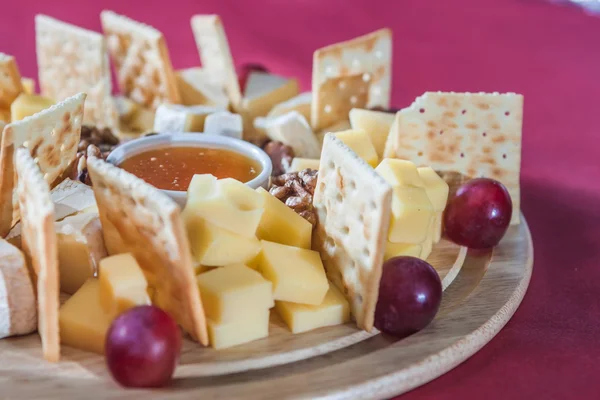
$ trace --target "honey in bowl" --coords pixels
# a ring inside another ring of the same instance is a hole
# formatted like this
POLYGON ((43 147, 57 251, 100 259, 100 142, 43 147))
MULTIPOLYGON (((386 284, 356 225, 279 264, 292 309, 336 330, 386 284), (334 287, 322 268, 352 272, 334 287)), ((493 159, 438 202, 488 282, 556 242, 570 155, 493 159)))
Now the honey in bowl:
POLYGON ((119 167, 133 174, 159 189, 177 191, 186 191, 192 178, 196 174, 211 174, 219 179, 232 178, 242 182, 247 182, 255 178, 261 171, 261 167, 258 162, 242 154, 229 150, 218 148, 190 147, 166 147, 158 149, 152 149, 134 155, 120 163, 119 167))

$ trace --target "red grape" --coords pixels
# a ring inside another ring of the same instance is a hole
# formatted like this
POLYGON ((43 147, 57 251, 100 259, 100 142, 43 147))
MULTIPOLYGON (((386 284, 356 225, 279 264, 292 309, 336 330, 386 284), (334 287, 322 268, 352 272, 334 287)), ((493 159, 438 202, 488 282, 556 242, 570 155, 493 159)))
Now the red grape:
POLYGON ((239 67, 237 72, 238 76, 239 86, 242 93, 246 92, 245 91, 246 83, 249 76, 251 72, 262 72, 267 73, 269 72, 267 68, 261 64, 255 63, 246 63, 239 67))
POLYGON ((460 187, 454 196, 449 201, 444 213, 444 227, 446 235, 454 242, 460 245, 475 249, 483 249, 492 247, 498 244, 506 232, 510 223, 512 212, 512 202, 509 194, 504 185, 492 179, 478 178, 469 181, 460 187))
POLYGON ((140 306, 131 309, 118 316, 112 323, 107 334, 105 348, 106 360, 109 370, 116 381, 125 387, 160 387, 165 385, 170 381, 179 359, 182 339, 180 330, 171 316, 156 306, 140 306))
POLYGON ((400 256, 389 259, 384 264, 379 290, 379 295, 375 313, 375 327, 381 331, 399 337, 406 337, 423 329, 433 320, 440 306, 442 294, 442 285, 439 276, 433 267, 425 261, 415 257, 405 256, 400 256))

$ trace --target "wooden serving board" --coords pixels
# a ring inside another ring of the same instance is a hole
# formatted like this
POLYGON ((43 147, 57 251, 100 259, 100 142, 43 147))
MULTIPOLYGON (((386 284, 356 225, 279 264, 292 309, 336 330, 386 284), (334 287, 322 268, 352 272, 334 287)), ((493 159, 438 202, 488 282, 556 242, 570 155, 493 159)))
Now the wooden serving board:
POLYGON ((307 398, 350 399, 387 398, 407 391, 432 380, 456 366, 473 354, 494 337, 514 313, 526 291, 532 270, 533 250, 529 230, 524 219, 521 225, 512 227, 494 252, 469 252, 446 241, 437 245, 429 260, 439 273, 445 290, 440 310, 436 318, 425 330, 400 341, 377 332, 366 333, 349 324, 321 329, 293 336, 273 313, 269 338, 224 350, 204 349, 186 339, 173 385, 166 389, 150 391, 123 389, 112 381, 105 366, 103 357, 63 346, 61 362, 54 365, 42 359, 40 340, 37 335, 0 340, 0 399, 40 398, 90 398, 137 399, 141 396, 153 399, 170 398, 247 398, 254 399, 307 398))

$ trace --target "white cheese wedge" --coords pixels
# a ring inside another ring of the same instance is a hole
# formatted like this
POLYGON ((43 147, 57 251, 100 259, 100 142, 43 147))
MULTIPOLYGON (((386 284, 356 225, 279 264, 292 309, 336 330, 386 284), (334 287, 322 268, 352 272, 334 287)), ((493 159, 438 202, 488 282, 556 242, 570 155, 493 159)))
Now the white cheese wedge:
POLYGON ((83 213, 67 217, 55 224, 57 236, 59 264, 60 286, 61 291, 70 294, 74 294, 88 279, 97 275, 98 267, 100 260, 108 256, 104 243, 101 223, 97 213, 83 213))
POLYGON ((296 111, 292 111, 288 113, 268 121, 266 128, 266 133, 271 140, 279 141, 293 148, 295 156, 305 158, 320 158, 321 147, 317 138, 313 132, 306 118, 296 111))
POLYGON ((205 119, 210 114, 224 109, 211 106, 187 106, 167 104, 160 104, 156 111, 154 122, 154 131, 161 133, 201 132, 203 132, 205 119))
POLYGON ((24 256, 19 249, 2 239, 0 239, 0 338, 3 338, 16 335, 24 335, 35 331, 37 327, 36 299, 33 286, 26 263, 24 256))
MULTIPOLYGON (((55 214, 55 220, 60 221, 66 217, 79 213, 94 212, 98 211, 93 191, 91 187, 75 180, 65 179, 51 191, 51 198, 54 204, 55 214)), ((9 233, 6 238, 10 243, 20 248, 21 246, 21 225, 19 221, 9 233)))
POLYGON ((311 114, 312 92, 304 92, 288 100, 282 102, 273 107, 269 113, 267 114, 267 118, 274 118, 285 114, 291 111, 297 111, 307 119, 307 121, 310 121, 311 114))
POLYGON ((243 120, 241 115, 231 113, 227 111, 223 111, 217 112, 211 114, 206 117, 204 125, 204 134, 232 137, 238 139, 242 139, 243 129, 243 120))
POLYGON ((213 106, 225 109, 229 108, 229 99, 223 87, 215 83, 208 71, 199 67, 178 70, 175 74, 178 88, 182 99, 182 104, 190 106, 193 105, 206 105, 213 106))
POLYGON ((249 74, 244 91, 244 98, 249 99, 262 96, 282 86, 287 83, 289 79, 287 78, 272 74, 258 71, 254 71, 249 74))

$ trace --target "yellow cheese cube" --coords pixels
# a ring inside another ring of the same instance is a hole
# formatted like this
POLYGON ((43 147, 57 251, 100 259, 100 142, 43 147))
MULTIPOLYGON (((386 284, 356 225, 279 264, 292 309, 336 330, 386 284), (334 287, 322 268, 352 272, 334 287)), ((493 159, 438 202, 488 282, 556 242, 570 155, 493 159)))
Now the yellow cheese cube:
POLYGON ((100 282, 96 279, 89 279, 79 290, 62 305, 59 311, 59 327, 61 343, 79 349, 94 352, 99 354, 103 354, 106 334, 112 321, 112 316, 105 312, 100 302, 100 282))
POLYGON ((234 321, 249 311, 257 310, 266 310, 274 306, 272 283, 264 278, 260 273, 242 264, 238 264, 215 269, 211 271, 198 275, 197 280, 205 313, 208 318, 217 323, 234 321))
POLYGON ((135 133, 142 133, 149 132, 153 130, 154 121, 155 117, 155 112, 149 109, 138 105, 129 119, 126 123, 123 130, 126 131, 131 131, 135 133))
POLYGON ((38 95, 22 93, 11 103, 11 120, 12 122, 20 120, 28 116, 30 116, 50 107, 55 104, 54 100, 38 95))
POLYGON ((374 168, 376 167, 379 161, 379 158, 375 149, 368 135, 365 131, 352 129, 335 133, 335 136, 343 142, 355 152, 364 160, 374 168))
POLYGON ((421 252, 418 257, 422 259, 422 260, 426 260, 429 256, 431 253, 433 249, 433 237, 430 233, 421 245, 421 252))
POLYGON ((415 164, 407 160, 393 159, 385 159, 376 167, 375 171, 389 183, 392 187, 401 186, 411 186, 424 188, 425 185, 421 177, 415 164))
POLYGON ((422 244, 398 243, 394 243, 387 241, 384 256, 384 261, 397 256, 405 256, 420 257, 422 253, 422 244))
POLYGON ((306 158, 295 157, 292 161, 290 168, 288 172, 298 172, 307 169, 319 170, 320 163, 320 159, 310 159, 306 158))
POLYGON ((209 339, 211 346, 216 349, 222 349, 250 342, 259 339, 267 337, 269 328, 269 319, 270 313, 268 309, 263 309, 242 313, 239 317, 234 320, 229 322, 217 323, 209 319, 207 320, 207 324, 209 339))
POLYGON ((82 213, 66 217, 60 221, 55 223, 57 237, 60 280, 60 291, 70 294, 74 294, 89 278, 95 276, 101 259, 107 256, 103 238, 102 227, 97 213, 82 213))
POLYGON ((430 167, 418 167, 418 172, 422 180, 423 180, 425 189, 435 212, 443 212, 446 206, 449 190, 449 185, 430 167))
POLYGON ((312 225, 306 220, 288 207, 281 201, 262 188, 258 188, 256 192, 261 195, 264 200, 264 211, 256 232, 259 239, 307 249, 311 248, 312 225))
POLYGON ((264 198, 248 186, 236 180, 228 178, 219 180, 210 174, 194 175, 189 186, 187 203, 183 212, 183 218, 186 219, 192 216, 200 217, 211 224, 249 238, 254 238, 264 210, 264 198))
POLYGON ((399 186, 394 188, 392 200, 392 218, 390 224, 388 235, 388 241, 395 243, 410 243, 417 244, 423 242, 426 238, 430 231, 431 223, 431 219, 433 216, 433 208, 424 188, 413 187, 409 186, 399 186))
POLYGON ((249 238, 214 225, 197 217, 186 218, 186 227, 194 261, 198 264, 206 267, 215 266, 222 266, 239 263, 243 264, 255 257, 260 252, 260 241, 255 237, 249 238))
POLYGON ((146 278, 142 270, 133 255, 128 253, 107 257, 100 261, 99 270, 100 294, 100 302, 105 311, 115 316, 129 309, 138 305, 145 305, 150 304, 150 300, 147 290, 147 283, 146 278))
POLYGON ((265 278, 273 282, 273 299, 298 303, 320 305, 327 292, 329 286, 319 252, 261 240, 262 250, 259 265, 259 270, 265 278))
POLYGON ((442 226, 443 222, 443 212, 435 212, 437 213, 434 213, 433 221, 434 219, 433 226, 433 232, 432 234, 433 242, 438 244, 441 239, 443 228, 442 226))
POLYGON ((34 94, 35 92, 35 82, 34 80, 30 78, 22 77, 21 79, 21 83, 25 94, 34 94))
POLYGON ((275 308, 278 313, 293 333, 300 333, 327 326, 332 326, 347 323, 350 319, 349 304, 345 298, 333 284, 330 284, 327 292, 321 304, 317 305, 309 305, 294 303, 283 301, 276 301, 275 308))
POLYGON ((352 129, 364 130, 368 134, 379 157, 382 157, 384 152, 386 141, 396 114, 392 113, 355 108, 355 109, 350 110, 349 115, 350 122, 352 129))

